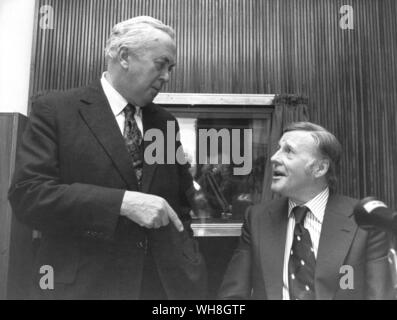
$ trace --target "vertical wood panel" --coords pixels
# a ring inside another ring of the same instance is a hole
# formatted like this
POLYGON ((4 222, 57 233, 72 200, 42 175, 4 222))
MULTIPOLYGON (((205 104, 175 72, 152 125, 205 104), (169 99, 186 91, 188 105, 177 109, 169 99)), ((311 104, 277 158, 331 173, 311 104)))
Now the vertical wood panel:
POLYGON ((344 146, 344 155, 341 168, 341 191, 352 196, 359 197, 372 194, 380 197, 392 206, 397 207, 396 193, 397 189, 397 145, 391 141, 397 141, 397 36, 397 4, 394 0, 151 0, 38 0, 39 5, 48 4, 54 6, 55 30, 40 30, 37 23, 31 93, 51 89, 65 89, 86 84, 100 75, 104 68, 103 47, 113 25, 117 22, 138 15, 151 15, 176 28, 178 49, 177 68, 165 90, 171 92, 220 93, 298 93, 309 96, 312 120, 325 126, 336 134, 344 146), (354 6, 354 30, 339 29, 340 7, 345 4, 354 6))
POLYGON ((7 195, 15 165, 16 150, 26 124, 26 117, 16 113, 0 113, 0 138, 0 165, 0 300, 9 299, 27 299, 29 295, 30 280, 33 257, 32 243, 31 238, 32 232, 30 228, 22 224, 12 215, 11 208, 8 202, 7 195))

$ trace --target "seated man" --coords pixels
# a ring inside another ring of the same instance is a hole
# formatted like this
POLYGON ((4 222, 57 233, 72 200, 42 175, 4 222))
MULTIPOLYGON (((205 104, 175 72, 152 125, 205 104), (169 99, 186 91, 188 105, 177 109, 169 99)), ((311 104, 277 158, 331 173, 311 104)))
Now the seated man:
POLYGON ((336 137, 322 127, 308 122, 300 122, 289 125, 285 130, 279 142, 279 149, 271 158, 273 169, 272 191, 281 194, 281 198, 250 207, 246 213, 239 245, 229 265, 220 290, 220 297, 224 299, 306 299, 392 299, 391 277, 386 255, 388 250, 386 233, 375 229, 367 231, 359 229, 352 214, 356 200, 335 193, 335 169, 341 155, 341 146, 336 137))

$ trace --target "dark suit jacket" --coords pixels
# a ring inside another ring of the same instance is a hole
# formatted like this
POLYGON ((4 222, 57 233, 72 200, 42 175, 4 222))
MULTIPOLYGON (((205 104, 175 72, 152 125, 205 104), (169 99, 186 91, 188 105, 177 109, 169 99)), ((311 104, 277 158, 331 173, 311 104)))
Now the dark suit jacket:
MULTIPOLYGON (((393 299, 390 272, 386 256, 388 249, 388 245, 385 233, 377 230, 366 231, 357 227, 352 212, 357 200, 339 195, 330 195, 325 212, 320 239, 316 263, 315 278, 315 290, 317 299, 393 299), (348 265, 352 267, 354 277, 353 289, 341 289, 340 280, 345 283, 341 277, 348 274, 341 266, 348 265)), ((235 252, 229 265, 220 290, 220 298, 227 299, 282 299, 284 251, 286 239, 288 203, 287 198, 282 198, 251 207, 246 214, 239 245, 235 252)))
MULTIPOLYGON (((120 130, 98 80, 93 86, 48 94, 40 97, 33 104, 29 123, 24 135, 22 145, 18 153, 16 169, 9 193, 9 199, 15 214, 24 222, 41 231, 43 236, 34 269, 36 291, 34 297, 65 298, 100 298, 135 299, 139 297, 146 243, 151 247, 165 291, 169 299, 195 299, 204 297, 206 281, 205 266, 190 228, 189 205, 185 193, 192 185, 192 179, 187 166, 172 164, 143 165, 142 191, 165 198, 185 224, 185 232, 178 232, 172 223, 159 229, 146 229, 119 215, 123 196, 125 190, 137 190, 137 180, 120 130), (55 290, 40 290, 38 283, 41 276, 38 269, 43 265, 52 265, 55 275, 55 290)), ((176 119, 161 107, 152 104, 143 108, 143 126, 145 131, 156 127, 166 134, 166 121, 176 119)))

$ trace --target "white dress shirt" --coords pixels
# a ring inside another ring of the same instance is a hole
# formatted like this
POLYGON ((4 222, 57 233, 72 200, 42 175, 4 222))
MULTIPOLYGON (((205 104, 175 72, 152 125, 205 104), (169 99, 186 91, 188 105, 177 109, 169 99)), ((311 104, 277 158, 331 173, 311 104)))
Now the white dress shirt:
MULTIPOLYGON (((329 189, 328 187, 312 199, 301 205, 307 207, 309 210, 304 221, 304 227, 309 231, 314 251, 315 258, 317 258, 317 254, 319 243, 324 214, 329 195, 329 189)), ((289 199, 288 216, 288 221, 284 256, 283 273, 283 300, 289 300, 288 273, 288 267, 290 252, 292 246, 295 224, 295 217, 291 210, 298 205, 289 199)))
MULTIPOLYGON (((125 117, 123 110, 128 103, 128 101, 115 89, 113 87, 106 78, 106 72, 103 72, 101 79, 101 84, 110 106, 118 124, 122 134, 124 133, 125 117)), ((142 110, 139 106, 135 106, 136 110, 134 117, 137 123, 137 125, 143 136, 142 110)))

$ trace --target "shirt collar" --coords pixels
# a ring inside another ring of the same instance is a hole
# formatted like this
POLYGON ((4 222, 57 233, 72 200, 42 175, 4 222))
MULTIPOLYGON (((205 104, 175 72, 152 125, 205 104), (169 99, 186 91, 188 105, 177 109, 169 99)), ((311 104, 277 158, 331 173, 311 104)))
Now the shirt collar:
MULTIPOLYGON (((118 116, 123 110, 128 103, 128 102, 110 83, 106 78, 105 75, 106 77, 107 72, 103 72, 101 79, 100 79, 103 90, 107 98, 112 111, 115 116, 118 116)), ((141 108, 137 106, 136 107, 136 114, 141 117, 141 108)))
MULTIPOLYGON (((312 213, 317 220, 321 223, 323 222, 324 215, 327 202, 328 202, 329 194, 329 189, 327 186, 325 189, 318 194, 313 198, 302 205, 302 206, 306 206, 312 213)), ((295 202, 290 199, 288 201, 288 217, 290 217, 292 213, 292 209, 297 206, 298 206, 295 202)))

